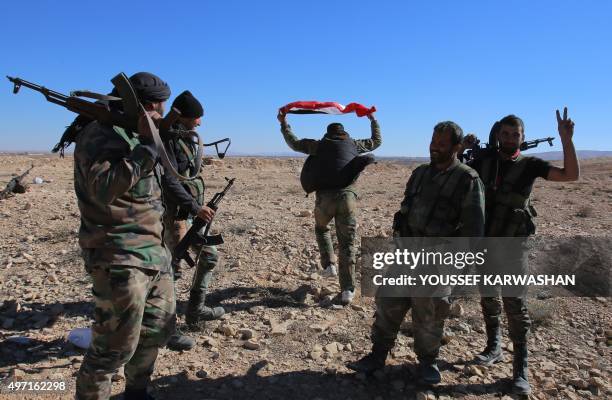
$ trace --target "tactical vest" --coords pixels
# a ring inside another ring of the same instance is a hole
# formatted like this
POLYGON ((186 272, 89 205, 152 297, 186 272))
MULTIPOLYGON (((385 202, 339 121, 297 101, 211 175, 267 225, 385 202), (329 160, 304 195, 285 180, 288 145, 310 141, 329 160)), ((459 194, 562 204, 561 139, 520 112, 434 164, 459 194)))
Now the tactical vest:
POLYGON ((450 237, 459 235, 462 200, 462 192, 458 190, 462 184, 466 183, 467 179, 475 179, 479 176, 474 170, 462 163, 458 163, 441 182, 423 181, 429 178, 433 167, 429 164, 419 166, 413 173, 413 182, 407 189, 406 196, 400 211, 399 226, 394 227, 394 230, 398 230, 403 237, 415 237, 419 236, 430 237, 450 237))
POLYGON ((366 158, 362 159, 358 158, 359 152, 357 147, 352 138, 348 137, 345 139, 332 139, 324 138, 318 142, 317 155, 310 155, 305 162, 300 177, 300 181, 304 190, 308 193, 318 190, 327 190, 340 189, 348 186, 355 181, 368 163, 366 158))
POLYGON ((532 219, 538 215, 530 202, 530 198, 532 187, 528 186, 521 191, 516 188, 516 184, 525 171, 529 158, 519 155, 506 172, 501 182, 497 182, 499 160, 497 156, 484 158, 482 162, 482 167, 480 175, 486 190, 486 235, 490 237, 524 237, 535 233, 535 225, 532 219))
MULTIPOLYGON (((198 173, 197 177, 191 180, 181 181, 181 185, 187 190, 200 206, 204 204, 204 198, 205 186, 203 178, 198 173)), ((176 142, 184 154, 186 154, 189 160, 188 169, 191 173, 195 173, 195 160, 196 154, 193 150, 183 139, 179 138, 176 142)), ((179 220, 183 220, 188 218, 190 210, 179 208, 176 219, 179 220)), ((187 171, 178 171, 179 173, 184 175, 187 171)))

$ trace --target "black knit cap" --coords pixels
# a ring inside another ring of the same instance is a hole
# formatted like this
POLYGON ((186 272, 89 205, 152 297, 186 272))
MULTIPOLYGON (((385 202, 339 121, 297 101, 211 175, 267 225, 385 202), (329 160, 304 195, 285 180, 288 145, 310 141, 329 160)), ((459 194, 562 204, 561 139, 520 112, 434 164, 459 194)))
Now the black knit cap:
POLYGON ((343 125, 340 123, 332 123, 327 126, 327 134, 332 135, 338 135, 347 134, 347 133, 344 129, 343 125))
POLYGON ((177 108, 181 112, 181 116, 187 118, 199 118, 203 116, 204 111, 202 106, 200 102, 194 97, 190 91, 186 90, 179 95, 173 102, 172 107, 177 108))
POLYGON ((140 101, 153 103, 166 101, 170 96, 171 93, 170 88, 167 83, 157 76, 151 73, 145 72, 138 72, 129 78, 132 85, 140 101))

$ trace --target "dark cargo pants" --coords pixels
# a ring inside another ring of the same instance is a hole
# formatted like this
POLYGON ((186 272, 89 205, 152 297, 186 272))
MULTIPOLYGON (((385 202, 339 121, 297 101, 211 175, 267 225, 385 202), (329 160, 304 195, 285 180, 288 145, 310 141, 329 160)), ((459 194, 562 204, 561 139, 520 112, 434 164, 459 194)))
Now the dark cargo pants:
POLYGON ((420 362, 433 362, 438 356, 443 334, 444 322, 449 313, 450 305, 448 297, 377 297, 375 319, 372 329, 372 343, 382 349, 389 350, 393 347, 402 322, 408 310, 412 309, 412 313, 414 344, 414 350, 420 362))

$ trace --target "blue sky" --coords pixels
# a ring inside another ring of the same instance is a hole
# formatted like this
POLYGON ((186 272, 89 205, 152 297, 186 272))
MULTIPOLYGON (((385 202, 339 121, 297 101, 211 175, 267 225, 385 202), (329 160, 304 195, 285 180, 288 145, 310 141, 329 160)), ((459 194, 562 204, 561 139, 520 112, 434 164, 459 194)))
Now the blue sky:
MULTIPOLYGON (((527 139, 557 135, 555 109, 567 105, 576 125, 575 142, 578 149, 612 150, 609 138, 609 118, 612 113, 612 2, 604 1, 379 1, 260 1, 227 1, 106 1, 102 2, 68 1, 4 1, 0 29, 3 40, 0 73, 33 81, 65 93, 80 88, 106 93, 111 89, 110 78, 120 71, 130 74, 143 70, 154 72, 170 83, 174 96, 187 88, 203 101, 206 114, 200 131, 207 141, 228 136, 233 140, 231 151, 243 153, 288 153, 275 117, 278 107, 295 100, 321 100, 376 105, 383 134, 383 145, 375 153, 384 156, 426 156, 433 125, 442 120, 452 120, 485 140, 492 122, 512 112, 525 119, 527 139)), ((75 115, 24 89, 15 97, 7 80, 0 87, 0 150, 49 150, 75 115)), ((369 137, 368 119, 353 116, 288 116, 297 135, 319 138, 329 122, 340 121, 354 137, 369 137)), ((554 148, 541 146, 538 150, 560 150, 558 139, 554 148)))

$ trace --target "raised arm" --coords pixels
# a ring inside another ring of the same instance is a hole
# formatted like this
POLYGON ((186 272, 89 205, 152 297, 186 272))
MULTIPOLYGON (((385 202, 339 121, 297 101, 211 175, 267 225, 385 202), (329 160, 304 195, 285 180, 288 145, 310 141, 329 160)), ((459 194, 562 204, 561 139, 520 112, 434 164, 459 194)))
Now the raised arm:
POLYGON ((567 107, 564 107, 563 118, 561 118, 559 110, 556 110, 556 114, 558 126, 559 135, 561 139, 563 150, 563 168, 551 166, 549 170, 547 180, 560 182, 569 181, 574 181, 578 179, 580 174, 579 165, 574 145, 572 140, 574 131, 574 123, 571 119, 567 117, 567 107))
POLYGON ((371 122, 371 139, 359 139, 355 140, 355 144, 356 144, 360 153, 369 152, 374 150, 380 146, 382 142, 381 134, 379 125, 373 113, 366 115, 371 122))
POLYGON ((312 139, 298 139, 292 131, 291 128, 286 119, 286 114, 278 112, 277 118, 281 125, 281 131, 285 140, 285 141, 290 148, 295 151, 311 155, 315 155, 317 150, 319 141, 312 139))

